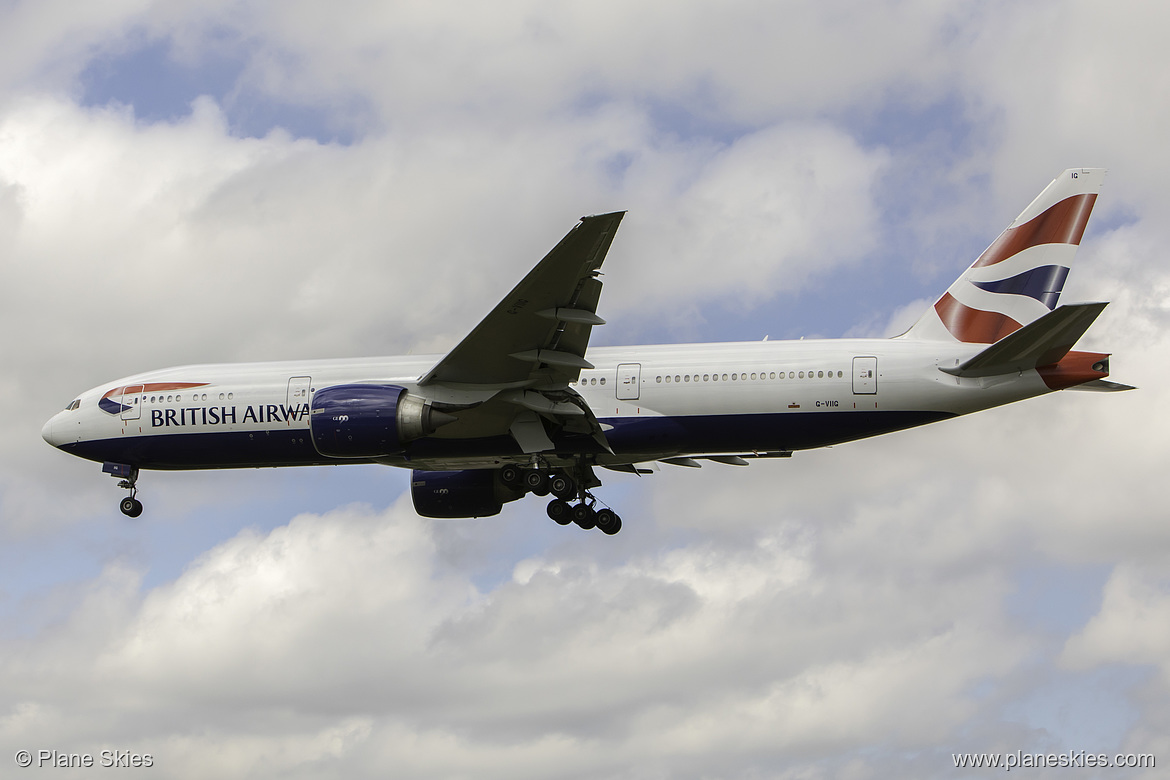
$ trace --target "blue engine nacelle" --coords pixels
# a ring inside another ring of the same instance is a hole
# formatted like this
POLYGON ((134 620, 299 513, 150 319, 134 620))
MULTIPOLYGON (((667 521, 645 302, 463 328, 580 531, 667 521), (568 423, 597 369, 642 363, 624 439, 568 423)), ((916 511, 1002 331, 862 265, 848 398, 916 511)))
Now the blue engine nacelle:
POLYGON ((521 498, 525 492, 504 486, 498 476, 498 469, 477 469, 456 471, 435 471, 413 470, 411 481, 411 493, 415 510, 420 516, 432 518, 460 518, 485 517, 498 514, 501 510, 503 503, 521 498))
POLYGON ((373 457, 402 453, 407 442, 429 435, 442 425, 455 421, 456 417, 434 409, 425 399, 409 394, 403 387, 394 385, 367 385, 355 384, 329 387, 317 391, 311 401, 310 430, 314 446, 320 454, 330 457, 347 458, 373 457))

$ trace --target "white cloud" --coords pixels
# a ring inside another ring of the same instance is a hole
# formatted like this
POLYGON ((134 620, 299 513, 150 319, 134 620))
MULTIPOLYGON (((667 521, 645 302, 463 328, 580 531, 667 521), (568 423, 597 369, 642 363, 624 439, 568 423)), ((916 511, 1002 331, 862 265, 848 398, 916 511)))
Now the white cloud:
POLYGON ((1170 656, 1170 589, 1160 566, 1152 571, 1147 567, 1124 565, 1115 569, 1104 589, 1104 596, 1100 611, 1080 632, 1069 639, 1060 660, 1071 668, 1084 668, 1106 663, 1123 663, 1154 666, 1161 672, 1163 685, 1170 684, 1170 667, 1165 663, 1170 656))
POLYGON ((140 595, 135 574, 114 568, 102 574, 65 624, 27 642, 9 642, 0 671, 12 708, 0 724, 0 739, 6 746, 48 740, 82 749, 104 744, 149 745, 158 766, 172 776, 278 774, 337 761, 353 776, 373 775, 381 758, 405 759, 422 777, 500 762, 484 776, 620 775, 634 767, 657 764, 669 775, 696 765, 737 774, 796 755, 824 759, 861 742, 891 740, 911 748, 944 737, 975 706, 965 691, 975 680, 1011 669, 1024 647, 1002 634, 994 607, 969 610, 987 591, 952 582, 938 592, 931 609, 901 610, 915 584, 890 582, 877 591, 854 579, 847 599, 807 545, 791 546, 782 534, 736 549, 703 545, 635 554, 624 565, 597 564, 583 548, 521 566, 525 574, 482 593, 462 574, 441 568, 434 527, 401 503, 381 513, 354 506, 321 516, 301 516, 263 536, 246 530, 195 561, 179 579, 140 595), (100 708, 107 715, 99 722, 83 716, 100 708), (208 734, 194 723, 217 724, 208 734))
POLYGON ((1114 175, 1107 186, 1141 190, 1144 198, 1165 199, 1165 188, 1157 171, 1165 154, 1161 142, 1170 126, 1170 109, 1161 101, 1149 97, 1166 90, 1165 58, 1160 33, 1168 20, 1165 7, 1106 8, 1090 2, 1067 3, 1045 2, 1003 13, 1002 8, 983 8, 980 21, 971 27, 971 45, 960 50, 965 61, 960 78, 968 84, 980 110, 996 123, 996 144, 991 162, 997 181, 1023 185, 1029 168, 1039 163, 1056 171, 1072 166, 1109 167, 1114 175))

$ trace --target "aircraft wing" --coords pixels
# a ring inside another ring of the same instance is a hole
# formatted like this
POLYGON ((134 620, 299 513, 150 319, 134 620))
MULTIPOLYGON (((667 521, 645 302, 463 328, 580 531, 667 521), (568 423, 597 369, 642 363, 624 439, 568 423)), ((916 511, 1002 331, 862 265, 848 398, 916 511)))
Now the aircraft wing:
POLYGON ((420 380, 420 386, 435 383, 466 386, 512 388, 559 388, 578 378, 582 368, 593 368, 584 357, 592 327, 605 322, 595 314, 602 287, 597 275, 625 211, 584 217, 476 327, 420 380))

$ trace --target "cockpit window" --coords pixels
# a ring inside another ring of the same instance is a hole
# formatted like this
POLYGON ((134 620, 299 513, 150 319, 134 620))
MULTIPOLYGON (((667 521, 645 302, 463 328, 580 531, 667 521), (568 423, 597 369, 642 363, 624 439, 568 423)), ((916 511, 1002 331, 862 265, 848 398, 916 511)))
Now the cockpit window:
POLYGON ((80 399, 75 399, 66 407, 66 411, 70 411, 78 409, 80 405, 80 399))

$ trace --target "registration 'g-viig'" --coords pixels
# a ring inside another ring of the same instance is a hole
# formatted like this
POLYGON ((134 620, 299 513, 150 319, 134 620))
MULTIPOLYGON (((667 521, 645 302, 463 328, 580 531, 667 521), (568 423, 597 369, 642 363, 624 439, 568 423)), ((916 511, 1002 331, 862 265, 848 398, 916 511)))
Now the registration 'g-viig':
POLYGON ((1102 169, 1070 169, 1059 175, 903 335, 890 339, 845 339, 587 348, 592 330, 601 325, 599 270, 623 217, 621 212, 584 217, 455 348, 445 355, 303 362, 184 366, 128 376, 82 393, 43 427, 44 439, 64 451, 97 462, 129 492, 120 509, 132 517, 143 511, 136 496, 140 471, 368 463, 412 469, 412 496, 417 513, 430 517, 487 517, 528 493, 551 497, 546 512, 556 522, 617 533, 622 519, 595 497, 599 468, 643 474, 656 461, 689 468, 712 462, 737 465, 905 429, 1064 389, 1121 390, 1128 387, 1108 381, 1109 355, 1072 350, 1106 303, 1057 304, 1105 174, 1102 169))

